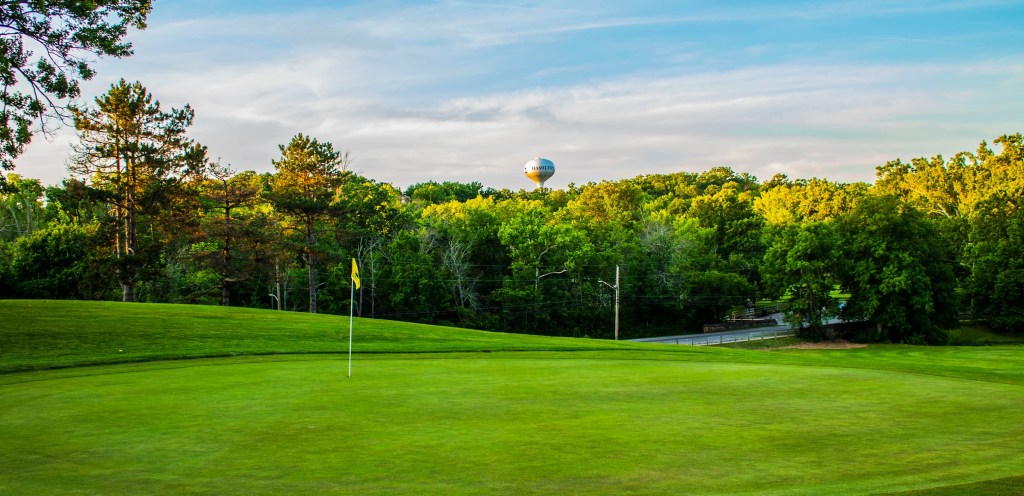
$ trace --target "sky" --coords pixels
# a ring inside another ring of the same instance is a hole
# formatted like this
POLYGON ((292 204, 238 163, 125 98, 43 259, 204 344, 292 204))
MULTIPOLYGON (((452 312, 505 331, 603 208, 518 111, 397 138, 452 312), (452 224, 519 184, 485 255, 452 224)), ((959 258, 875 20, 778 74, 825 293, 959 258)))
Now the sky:
MULTIPOLYGON (((976 150, 981 141, 1024 130, 1024 1, 686 1, 570 1, 498 2, 471 1, 155 0, 147 29, 130 33, 134 57, 96 60, 97 77, 83 85, 83 101, 90 102, 120 79, 142 82, 164 107, 193 106, 196 117, 188 135, 208 147, 210 157, 237 170, 272 171, 282 145, 301 132, 350 153, 352 171, 403 188, 422 181, 479 181, 487 188, 531 189, 522 166, 536 155, 553 160, 557 174, 545 184, 552 188, 652 174, 702 171, 721 165, 768 180, 778 172, 794 178, 822 177, 843 182, 873 181, 876 167, 892 160, 976 150)), ((66 127, 50 140, 36 136, 13 172, 54 184, 65 178, 75 132, 66 127)))

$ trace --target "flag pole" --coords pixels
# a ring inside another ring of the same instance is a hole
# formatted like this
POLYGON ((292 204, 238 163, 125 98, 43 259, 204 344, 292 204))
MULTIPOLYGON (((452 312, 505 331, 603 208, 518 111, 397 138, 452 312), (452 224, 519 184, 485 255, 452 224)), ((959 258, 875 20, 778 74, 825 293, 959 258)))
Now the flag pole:
POLYGON ((348 373, 348 377, 351 377, 352 373, 352 352, 353 330, 354 301, 354 284, 350 284, 351 291, 350 304, 350 321, 349 350, 348 373))
POLYGON ((351 377, 352 373, 352 351, 353 331, 354 309, 354 291, 360 287, 360 282, 358 266, 354 257, 352 260, 352 268, 350 284, 350 315, 349 354, 348 377, 351 377))

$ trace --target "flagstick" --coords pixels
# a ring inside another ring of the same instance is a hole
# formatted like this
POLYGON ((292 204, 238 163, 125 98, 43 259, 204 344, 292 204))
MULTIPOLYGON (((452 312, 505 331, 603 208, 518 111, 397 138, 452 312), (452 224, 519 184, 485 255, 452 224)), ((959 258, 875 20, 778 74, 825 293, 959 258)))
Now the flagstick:
POLYGON ((348 378, 352 376, 352 350, 353 328, 354 302, 354 284, 349 285, 351 289, 350 304, 350 325, 349 348, 348 378))

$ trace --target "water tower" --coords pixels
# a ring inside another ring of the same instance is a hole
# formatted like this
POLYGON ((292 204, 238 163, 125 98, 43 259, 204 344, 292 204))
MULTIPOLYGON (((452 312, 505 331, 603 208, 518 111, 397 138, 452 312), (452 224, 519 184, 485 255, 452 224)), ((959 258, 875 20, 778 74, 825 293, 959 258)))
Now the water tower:
POLYGON ((539 189, 543 189, 545 181, 554 175, 555 171, 555 165, 549 160, 541 157, 537 157, 527 162, 524 166, 524 171, 527 178, 537 183, 539 189))

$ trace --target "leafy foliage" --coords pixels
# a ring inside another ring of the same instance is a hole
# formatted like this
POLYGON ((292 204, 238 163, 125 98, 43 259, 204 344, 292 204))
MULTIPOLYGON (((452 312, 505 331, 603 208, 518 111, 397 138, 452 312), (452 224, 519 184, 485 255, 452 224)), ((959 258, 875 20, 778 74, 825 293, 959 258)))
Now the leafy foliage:
POLYGON ((809 222, 802 224, 791 224, 773 229, 766 235, 770 238, 766 244, 770 246, 765 255, 763 272, 765 284, 768 294, 776 298, 789 294, 789 317, 795 328, 802 329, 807 324, 807 333, 812 337, 823 338, 821 329, 828 319, 838 315, 838 302, 831 295, 839 281, 836 275, 836 270, 840 263, 839 252, 839 237, 834 227, 827 222, 809 222))
POLYGON ((403 196, 397 188, 347 171, 348 157, 328 143, 300 134, 283 146, 272 175, 208 165, 204 149, 184 136, 192 116, 190 107, 164 113, 140 85, 122 82, 98 100, 99 110, 77 109, 83 139, 74 170, 87 177, 43 190, 37 181, 12 175, 0 213, 4 236, 0 272, 15 282, 0 286, 4 295, 110 299, 112 272, 123 288, 127 269, 137 269, 137 299, 261 307, 332 313, 348 312, 350 301, 349 260, 357 258, 364 282, 353 303, 358 315, 524 333, 611 338, 615 313, 613 278, 620 272, 620 332, 626 338, 685 333, 768 305, 763 299, 788 300, 791 321, 813 337, 828 337, 823 324, 838 314, 837 288, 850 295, 843 319, 875 323, 874 341, 945 343, 957 337, 942 335, 964 308, 999 330, 1020 330, 1024 272, 1021 251, 1022 141, 1020 134, 1002 136, 973 153, 889 163, 879 169, 878 184, 841 184, 822 179, 792 179, 780 174, 763 183, 725 167, 571 186, 564 191, 518 191, 485 189, 478 183, 430 182, 411 186, 403 196), (129 207, 135 208, 136 244, 130 245, 129 207))
POLYGON ((480 182, 463 183, 448 181, 440 183, 432 181, 414 184, 405 189, 404 195, 414 202, 429 204, 441 204, 449 202, 465 202, 478 196, 484 192, 483 186, 480 182))
POLYGON ((1013 332, 1024 332, 1024 242, 1024 190, 1017 189, 992 197, 983 203, 982 211, 970 234, 971 243, 967 252, 966 261, 972 268, 974 275, 966 291, 978 315, 989 322, 997 330, 1013 332))
POLYGON ((843 218, 840 224, 840 237, 844 240, 841 251, 843 263, 838 267, 843 289, 851 294, 845 313, 845 318, 861 318, 875 323, 877 327, 876 339, 897 342, 939 343, 944 341, 940 329, 955 324, 958 313, 955 291, 956 285, 948 244, 943 241, 934 225, 920 211, 892 196, 866 197, 851 214, 843 218))
POLYGON ((78 286, 85 278, 90 260, 90 234, 84 226, 72 223, 65 218, 61 221, 50 223, 43 229, 33 232, 31 236, 20 238, 18 243, 17 256, 13 261, 12 271, 20 296, 32 298, 55 298, 74 299, 85 296, 78 286))
POLYGON ((311 313, 317 313, 317 293, 319 288, 317 279, 318 261, 324 253, 318 241, 319 222, 339 213, 339 205, 336 201, 336 191, 342 184, 346 176, 347 157, 336 151, 330 142, 321 143, 317 139, 305 136, 300 133, 287 145, 280 145, 281 158, 273 162, 277 172, 273 178, 271 200, 275 208, 292 217, 293 224, 290 228, 301 236, 299 252, 306 265, 308 280, 308 308, 311 313))
POLYGON ((8 178, 5 191, 0 191, 0 239, 12 241, 20 237, 29 235, 38 228, 43 217, 43 208, 41 201, 43 194, 43 188, 38 180, 23 178, 16 174, 11 174, 8 178))
POLYGON ((138 277, 150 277, 161 269, 160 252, 166 237, 179 233, 181 218, 191 210, 186 206, 194 197, 183 194, 183 181, 189 177, 203 175, 206 164, 206 149, 185 135, 195 115, 189 106, 164 112, 141 82, 128 83, 123 79, 113 85, 107 93, 96 98, 94 108, 74 108, 74 119, 80 142, 74 146, 75 158, 69 169, 74 173, 89 179, 92 188, 108 205, 109 240, 116 258, 116 271, 124 301, 135 301, 138 277))
POLYGON ((123 40, 131 27, 142 29, 146 27, 146 19, 152 8, 151 0, 21 0, 3 2, 0 6, 0 81, 3 85, 0 100, 0 169, 13 170, 14 160, 31 140, 34 124, 38 121, 40 131, 49 133, 53 122, 67 119, 69 115, 61 100, 74 99, 80 95, 80 81, 92 79, 94 72, 89 64, 91 56, 125 57, 132 54, 131 44, 123 40))

